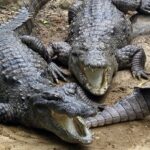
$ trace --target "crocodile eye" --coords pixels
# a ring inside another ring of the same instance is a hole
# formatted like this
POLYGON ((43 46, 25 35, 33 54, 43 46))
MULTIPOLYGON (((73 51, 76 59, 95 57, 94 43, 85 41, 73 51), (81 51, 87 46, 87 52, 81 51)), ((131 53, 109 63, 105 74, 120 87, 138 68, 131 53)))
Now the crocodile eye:
POLYGON ((57 100, 58 101, 63 100, 63 96, 60 94, 56 92, 57 93, 54 93, 44 92, 42 96, 42 98, 49 100, 57 100))
POLYGON ((75 89, 68 89, 68 91, 70 94, 74 94, 75 93, 75 89))
POLYGON ((74 95, 76 90, 74 89, 76 88, 72 88, 65 90, 65 93, 68 95, 74 95))
POLYGON ((72 54, 74 57, 78 57, 80 55, 76 52, 72 52, 72 54))
POLYGON ((84 52, 82 51, 72 51, 72 55, 76 57, 80 56, 81 54, 82 56, 84 52))

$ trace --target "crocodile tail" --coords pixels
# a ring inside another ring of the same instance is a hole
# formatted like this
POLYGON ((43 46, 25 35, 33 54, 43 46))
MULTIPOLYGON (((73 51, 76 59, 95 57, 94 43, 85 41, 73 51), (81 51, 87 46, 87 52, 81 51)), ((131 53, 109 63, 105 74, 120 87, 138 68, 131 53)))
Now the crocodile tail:
POLYGON ((150 88, 135 88, 134 92, 130 95, 124 98, 118 102, 111 106, 106 106, 102 112, 99 112, 96 116, 85 119, 86 124, 89 128, 114 124, 122 122, 137 120, 143 119, 144 118, 149 115, 150 115, 150 88))
POLYGON ((30 0, 30 2, 21 8, 18 12, 16 16, 7 22, 1 25, 0 26, 0 30, 8 30, 15 31, 19 34, 23 35, 26 34, 30 34, 32 32, 33 24, 33 20, 36 15, 43 5, 44 5, 50 0, 30 0))
POLYGON ((49 1, 51 0, 31 0, 29 8, 30 15, 31 13, 34 18, 36 15, 43 6, 49 1))

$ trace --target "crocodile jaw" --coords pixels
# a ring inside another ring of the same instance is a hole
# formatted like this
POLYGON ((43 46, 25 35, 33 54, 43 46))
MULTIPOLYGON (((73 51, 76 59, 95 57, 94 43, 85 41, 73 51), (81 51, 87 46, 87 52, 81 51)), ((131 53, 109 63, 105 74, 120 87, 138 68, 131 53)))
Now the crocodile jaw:
POLYGON ((51 116, 55 122, 56 125, 58 129, 59 129, 63 130, 66 134, 67 136, 64 137, 59 135, 58 136, 64 140, 68 142, 74 143, 87 144, 91 143, 92 141, 92 137, 91 133, 85 124, 82 118, 78 116, 79 117, 68 117, 67 115, 58 113, 53 111, 51 111, 51 116))
POLYGON ((88 67, 84 67, 84 71, 83 74, 84 74, 86 78, 86 82, 85 86, 92 94, 97 95, 101 95, 105 94, 105 93, 108 89, 109 88, 112 77, 111 68, 107 67, 108 68, 93 68, 95 69, 88 67))

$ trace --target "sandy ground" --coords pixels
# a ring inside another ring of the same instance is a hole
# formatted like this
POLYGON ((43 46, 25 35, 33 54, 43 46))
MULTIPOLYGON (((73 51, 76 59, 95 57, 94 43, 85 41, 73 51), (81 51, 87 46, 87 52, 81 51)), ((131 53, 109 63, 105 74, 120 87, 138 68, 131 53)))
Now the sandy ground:
MULTIPOLYGON (((0 125, 0 150, 74 150, 78 149, 87 150, 150 150, 150 120, 146 119, 142 121, 137 121, 104 127, 95 129, 91 129, 94 135, 94 139, 92 144, 86 146, 74 145, 68 144, 62 141, 53 134, 42 131, 32 129, 28 129, 21 126, 10 126, 0 125)), ((67 9, 70 2, 66 2, 66 0, 53 0, 39 13, 36 19, 36 26, 33 33, 37 36, 43 40, 46 45, 50 42, 64 40, 67 35, 67 31, 68 27, 67 22, 67 9)), ((133 90, 133 87, 141 84, 146 81, 144 80, 139 81, 132 78, 130 71, 119 71, 114 78, 112 85, 108 93, 103 100, 106 103, 110 104, 128 94, 133 90)), ((144 37, 139 37, 132 43, 142 46, 145 50, 147 57, 146 69, 150 72, 150 36, 146 36, 144 37)), ((0 21, 5 20, 10 16, 12 16, 17 9, 17 4, 11 4, 6 7, 0 7, 0 21)))

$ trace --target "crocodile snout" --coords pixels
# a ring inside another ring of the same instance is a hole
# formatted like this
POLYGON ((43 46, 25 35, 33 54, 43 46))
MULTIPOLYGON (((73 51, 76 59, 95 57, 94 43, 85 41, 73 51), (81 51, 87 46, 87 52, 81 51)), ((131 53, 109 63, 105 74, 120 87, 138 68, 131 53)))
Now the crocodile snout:
POLYGON ((97 95, 103 95, 107 90, 109 88, 112 77, 111 68, 109 67, 102 68, 98 67, 92 68, 94 67, 90 68, 92 67, 84 67, 84 74, 86 78, 86 85, 85 85, 87 89, 91 91, 92 94, 97 95))

